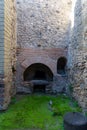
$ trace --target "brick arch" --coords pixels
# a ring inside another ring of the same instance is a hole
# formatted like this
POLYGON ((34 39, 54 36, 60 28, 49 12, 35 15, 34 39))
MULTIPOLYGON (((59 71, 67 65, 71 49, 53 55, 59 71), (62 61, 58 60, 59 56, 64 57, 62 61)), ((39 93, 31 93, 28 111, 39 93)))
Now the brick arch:
POLYGON ((40 63, 35 63, 31 65, 26 69, 25 70, 23 74, 23 78, 25 82, 26 81, 37 79, 53 81, 53 74, 49 67, 44 64, 40 63))
POLYGON ((52 59, 48 57, 30 57, 32 58, 28 58, 22 62, 21 66, 24 68, 24 72, 25 70, 26 69, 33 64, 38 63, 40 63, 46 65, 48 68, 49 66, 49 68, 55 76, 56 72, 57 74, 56 67, 56 61, 55 61, 52 59))

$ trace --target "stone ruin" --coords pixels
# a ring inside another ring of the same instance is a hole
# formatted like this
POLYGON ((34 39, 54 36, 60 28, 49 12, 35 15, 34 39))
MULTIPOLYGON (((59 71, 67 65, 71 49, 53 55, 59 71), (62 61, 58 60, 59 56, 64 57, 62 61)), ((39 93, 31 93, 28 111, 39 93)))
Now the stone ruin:
POLYGON ((85 110, 87 109, 87 50, 87 13, 86 15, 87 9, 87 1, 85 0, 38 0, 0 0, 0 47, 0 106, 0 110, 6 109, 11 100, 11 97, 18 93, 33 93, 37 91, 42 92, 53 94, 61 93, 66 92, 69 86, 72 86, 73 90, 73 96, 78 102, 81 107, 85 110))

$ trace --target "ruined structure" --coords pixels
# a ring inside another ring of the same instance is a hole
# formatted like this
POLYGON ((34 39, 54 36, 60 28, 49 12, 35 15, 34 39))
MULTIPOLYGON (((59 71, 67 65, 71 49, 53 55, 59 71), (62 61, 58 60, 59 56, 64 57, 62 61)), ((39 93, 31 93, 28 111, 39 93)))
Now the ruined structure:
POLYGON ((76 1, 72 1, 72 16, 73 16, 71 20, 71 29, 69 35, 70 33, 70 42, 69 47, 68 49, 69 53, 68 57, 69 56, 68 60, 69 62, 68 66, 70 69, 70 76, 68 77, 71 77, 71 81, 70 81, 72 84, 74 92, 73 91, 74 96, 78 101, 80 105, 85 109, 83 110, 87 109, 87 95, 86 97, 87 93, 87 12, 86 14, 87 10, 87 1, 85 0, 74 0, 76 1))
POLYGON ((48 93, 57 92, 61 92, 65 89, 67 82, 66 83, 67 78, 66 74, 67 64, 68 43, 69 35, 68 36, 69 30, 69 26, 70 22, 69 18, 71 10, 71 4, 70 0, 63 1, 53 0, 49 1, 39 0, 41 1, 35 0, 17 0, 17 35, 18 55, 17 54, 18 63, 17 61, 16 84, 17 92, 24 92, 31 93, 31 92, 33 88, 33 93, 35 88, 39 89, 39 85, 42 80, 45 81, 49 81, 49 85, 42 86, 43 90, 45 86, 45 92, 48 93), (38 81, 37 85, 34 85, 32 89, 31 84, 27 88, 25 84, 26 82, 24 81, 32 82, 32 80, 38 80, 38 81))
POLYGON ((87 56, 86 52, 87 44, 86 46, 87 38, 87 26, 86 28, 87 20, 87 7, 86 9, 87 4, 86 0, 46 0, 0 0, 0 16, 1 14, 0 21, 0 55, 1 59, 0 64, 0 110, 6 109, 10 102, 11 96, 18 92, 32 93, 36 91, 43 91, 46 93, 60 93, 65 92, 69 86, 73 86, 73 95, 85 111, 87 108, 86 90, 87 78, 87 73, 86 75, 87 67, 87 56), (17 32, 16 29, 16 22, 17 24, 17 32), (17 19, 15 18, 17 14, 17 19), (17 40, 15 39, 17 35, 17 40))

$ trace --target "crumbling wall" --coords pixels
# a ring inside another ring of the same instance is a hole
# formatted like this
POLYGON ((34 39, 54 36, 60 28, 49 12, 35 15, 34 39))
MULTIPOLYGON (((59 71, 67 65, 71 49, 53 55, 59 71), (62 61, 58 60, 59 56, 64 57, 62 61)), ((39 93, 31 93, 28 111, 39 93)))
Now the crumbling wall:
MULTIPOLYGON (((62 56, 66 58, 67 60, 67 50, 68 42, 69 34, 68 36, 70 25, 70 19, 71 3, 72 5, 71 0, 38 0, 17 0, 17 47, 18 45, 17 51, 18 49, 17 56, 17 66, 16 81, 17 91, 20 92, 23 88, 21 83, 24 81, 23 77, 23 73, 25 70, 27 66, 28 68, 31 64, 32 63, 42 63, 47 66, 52 70, 54 77, 57 73, 57 62, 58 58, 62 57, 62 56)), ((57 89, 57 87, 54 88, 57 89)))
POLYGON ((69 18, 71 7, 71 1, 69 0, 38 0, 17 0, 17 29, 17 42, 19 47, 24 48, 28 48, 32 47, 37 48, 35 47, 44 48, 48 48, 46 47, 55 48, 66 48, 68 44, 68 40, 69 22, 70 24, 69 18))
POLYGON ((73 4, 74 4, 73 8, 73 12, 72 13, 74 14, 73 21, 71 21, 73 25, 74 26, 71 26, 70 34, 71 32, 70 38, 71 44, 69 46, 69 65, 68 63, 70 70, 70 76, 68 77, 72 77, 70 79, 73 87, 73 91, 74 97, 78 100, 79 104, 83 107, 82 108, 86 109, 87 107, 87 96, 86 98, 87 92, 87 58, 86 60, 87 56, 87 34, 86 36, 87 28, 87 7, 86 9, 87 5, 87 1, 79 0, 75 0, 73 4))

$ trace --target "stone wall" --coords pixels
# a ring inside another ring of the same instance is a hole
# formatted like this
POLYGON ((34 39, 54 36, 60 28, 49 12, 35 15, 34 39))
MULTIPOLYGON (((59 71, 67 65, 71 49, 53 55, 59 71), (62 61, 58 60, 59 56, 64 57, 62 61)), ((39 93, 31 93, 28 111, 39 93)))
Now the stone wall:
MULTIPOLYGON (((3 32, 3 29, 0 33, 2 32, 3 33, 3 37, 2 36, 3 41, 2 43, 2 47, 4 47, 4 50, 3 48, 1 49, 2 53, 0 56, 2 55, 4 57, 0 59, 4 60, 2 62, 4 70, 2 68, 3 74, 3 79, 4 87, 2 92, 0 91, 3 98, 3 104, 0 105, 3 105, 1 109, 6 109, 10 101, 11 97, 13 93, 12 94, 13 79, 14 75, 13 77, 14 73, 13 75, 14 72, 12 72, 12 68, 14 67, 16 58, 15 56, 16 52, 15 53, 16 49, 16 20, 15 1, 13 0, 4 0, 3 3, 5 5, 0 6, 0 8, 3 7, 4 11, 3 10, 3 14, 2 16, 4 20, 3 23, 4 27, 3 26, 1 28, 0 29, 4 28, 4 33, 3 32)), ((0 2, 1 4, 1 0, 0 2)))
MULTIPOLYGON (((65 57, 68 62, 68 67, 70 83, 72 84, 73 88, 73 95, 79 103, 82 108, 87 111, 87 55, 87 0, 72 0, 72 4, 70 0, 33 0, 16 0, 17 4, 17 69, 16 66, 16 19, 15 0, 0 0, 0 110, 6 109, 10 102, 11 96, 16 93, 15 86, 17 87, 17 92, 24 89, 21 83, 24 81, 23 76, 24 71, 31 65, 37 63, 41 63, 46 65, 52 72, 54 76, 53 79, 54 80, 53 87, 53 91, 60 91, 60 86, 67 84, 67 76, 65 78, 57 73, 57 62, 60 57, 65 57), (71 4, 72 6, 72 14, 71 11, 71 4), (71 22, 70 19, 70 12, 71 14, 71 22), (67 47, 68 49, 68 56, 67 53, 67 47), (15 83, 16 80, 16 85, 15 83)), ((47 89, 51 88, 49 85, 47 89)))
POLYGON ((70 22, 73 22, 73 26, 72 26, 70 31, 71 33, 70 37, 72 38, 70 38, 71 44, 69 46, 69 61, 70 59, 68 66, 69 64, 70 72, 71 79, 70 79, 73 86, 73 90, 74 90, 73 92, 74 96, 78 101, 81 107, 85 109, 87 108, 87 97, 86 99, 87 91, 87 71, 86 73, 87 69, 87 44, 86 46, 87 42, 87 34, 86 36, 87 28, 87 1, 79 0, 75 0, 77 1, 73 1, 74 6, 73 7, 74 19, 72 20, 75 20, 70 22))
POLYGON ((38 0, 17 0, 17 28, 18 26, 17 33, 18 38, 17 40, 18 46, 22 48, 38 47, 43 48, 61 48, 59 47, 63 48, 67 47, 68 43, 68 39, 69 23, 70 23, 69 18, 71 8, 71 4, 70 0, 38 0))
MULTIPOLYGON (((62 57, 66 57, 67 60, 67 50, 68 42, 69 34, 68 36, 70 25, 70 17, 69 17, 71 9, 71 1, 69 0, 38 0, 17 0, 17 47, 18 46, 17 51, 18 49, 17 56, 17 64, 16 83, 17 91, 24 91, 24 89, 21 83, 24 81, 23 76, 24 71, 31 65, 37 63, 41 63, 45 65, 50 68, 52 72, 55 77, 59 77, 59 79, 63 79, 61 81, 64 79, 57 75, 57 64, 58 58, 62 57)), ((58 90, 57 84, 56 82, 54 89, 58 90)))

